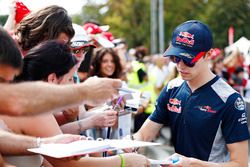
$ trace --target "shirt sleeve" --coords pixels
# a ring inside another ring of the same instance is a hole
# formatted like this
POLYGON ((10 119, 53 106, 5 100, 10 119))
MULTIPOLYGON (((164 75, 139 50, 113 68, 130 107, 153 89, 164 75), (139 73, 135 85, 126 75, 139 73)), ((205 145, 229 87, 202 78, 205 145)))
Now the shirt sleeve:
POLYGON ((161 124, 167 124, 169 121, 169 114, 167 108, 167 103, 169 98, 169 94, 168 89, 167 90, 168 85, 166 85, 161 92, 156 102, 155 111, 150 115, 149 119, 154 122, 161 124))
POLYGON ((227 108, 222 120, 222 132, 224 137, 227 144, 238 142, 249 139, 249 134, 247 122, 247 117, 246 106, 244 101, 241 96, 237 93, 233 94, 227 101, 227 108))

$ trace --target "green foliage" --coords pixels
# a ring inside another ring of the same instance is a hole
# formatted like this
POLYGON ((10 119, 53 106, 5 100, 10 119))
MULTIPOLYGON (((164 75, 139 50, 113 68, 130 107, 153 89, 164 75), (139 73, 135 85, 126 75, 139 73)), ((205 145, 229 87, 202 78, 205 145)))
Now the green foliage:
POLYGON ((122 37, 126 38, 130 46, 134 46, 143 45, 141 44, 149 45, 150 41, 150 8, 149 1, 137 0, 138 1, 126 0, 110 0, 108 4, 110 10, 106 13, 103 21, 111 26, 111 31, 115 36, 116 37, 122 37))
POLYGON ((217 1, 215 0, 211 2, 210 10, 207 11, 208 18, 208 22, 211 28, 214 33, 215 45, 222 48, 228 45, 228 28, 231 26, 235 27, 234 28, 234 37, 235 41, 239 39, 242 36, 246 36, 249 40, 250 36, 250 21, 249 23, 250 15, 250 1, 248 0, 236 0, 232 1, 224 0, 217 1))
MULTIPOLYGON (((164 16, 165 38, 166 48, 169 40, 170 41, 172 32, 176 26, 185 21, 192 19, 198 19, 210 26, 214 36, 214 47, 226 47, 228 42, 227 35, 228 27, 233 26, 235 30, 235 40, 236 40, 243 36, 250 38, 250 24, 249 20, 250 16, 250 0, 164 0, 164 16)), ((83 7, 81 15, 72 17, 76 23, 81 24, 87 20, 94 20, 102 24, 108 24, 111 28, 110 30, 116 38, 124 37, 127 41, 130 47, 134 47, 140 45, 144 45, 150 48, 150 0, 109 0, 105 5, 98 5, 91 3, 83 7), (104 7, 108 8, 107 12, 103 14, 98 13, 104 7)))
POLYGON ((8 17, 8 15, 3 15, 1 16, 0 14, 0 24, 2 27, 5 23, 8 17))

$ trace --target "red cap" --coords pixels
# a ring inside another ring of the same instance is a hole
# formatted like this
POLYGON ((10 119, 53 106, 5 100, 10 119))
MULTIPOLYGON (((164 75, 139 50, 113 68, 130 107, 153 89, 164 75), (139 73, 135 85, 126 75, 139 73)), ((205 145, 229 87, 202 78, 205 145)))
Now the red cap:
POLYGON ((84 30, 89 34, 98 34, 103 32, 99 26, 95 24, 91 23, 87 23, 83 25, 84 30))
POLYGON ((17 24, 28 14, 30 13, 30 10, 21 2, 17 1, 16 4, 16 11, 15 20, 17 24))
POLYGON ((108 39, 108 40, 112 42, 114 39, 114 37, 112 33, 110 32, 102 32, 102 35, 108 39))

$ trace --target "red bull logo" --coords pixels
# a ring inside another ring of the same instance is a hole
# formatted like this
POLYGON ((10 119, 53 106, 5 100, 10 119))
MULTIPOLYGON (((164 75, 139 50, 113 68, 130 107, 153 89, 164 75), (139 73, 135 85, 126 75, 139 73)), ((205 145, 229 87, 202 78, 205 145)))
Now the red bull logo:
POLYGON ((176 43, 187 45, 193 46, 195 41, 194 38, 194 34, 190 34, 189 32, 180 32, 176 38, 176 43))
POLYGON ((173 105, 180 105, 181 104, 181 100, 176 99, 178 98, 172 98, 174 99, 169 99, 169 103, 173 105))
POLYGON ((181 113, 181 107, 178 107, 174 105, 170 106, 171 105, 167 104, 167 109, 172 112, 179 113, 181 113))
POLYGON ((190 34, 189 32, 180 32, 179 35, 180 36, 184 38, 194 39, 194 34, 190 34))

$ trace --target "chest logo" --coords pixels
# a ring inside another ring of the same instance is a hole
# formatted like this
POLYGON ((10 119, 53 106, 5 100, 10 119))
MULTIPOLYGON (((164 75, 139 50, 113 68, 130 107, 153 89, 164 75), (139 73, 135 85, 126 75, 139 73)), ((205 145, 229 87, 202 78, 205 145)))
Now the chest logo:
POLYGON ((167 105, 167 109, 172 112, 179 113, 181 113, 181 100, 176 99, 178 98, 172 98, 174 99, 169 99, 169 103, 167 105))
POLYGON ((181 104, 181 100, 176 99, 178 98, 172 98, 174 99, 169 99, 169 103, 173 105, 180 105, 181 104))
POLYGON ((210 113, 217 113, 217 111, 212 109, 211 107, 207 105, 208 106, 200 106, 199 107, 198 106, 199 110, 210 113))

